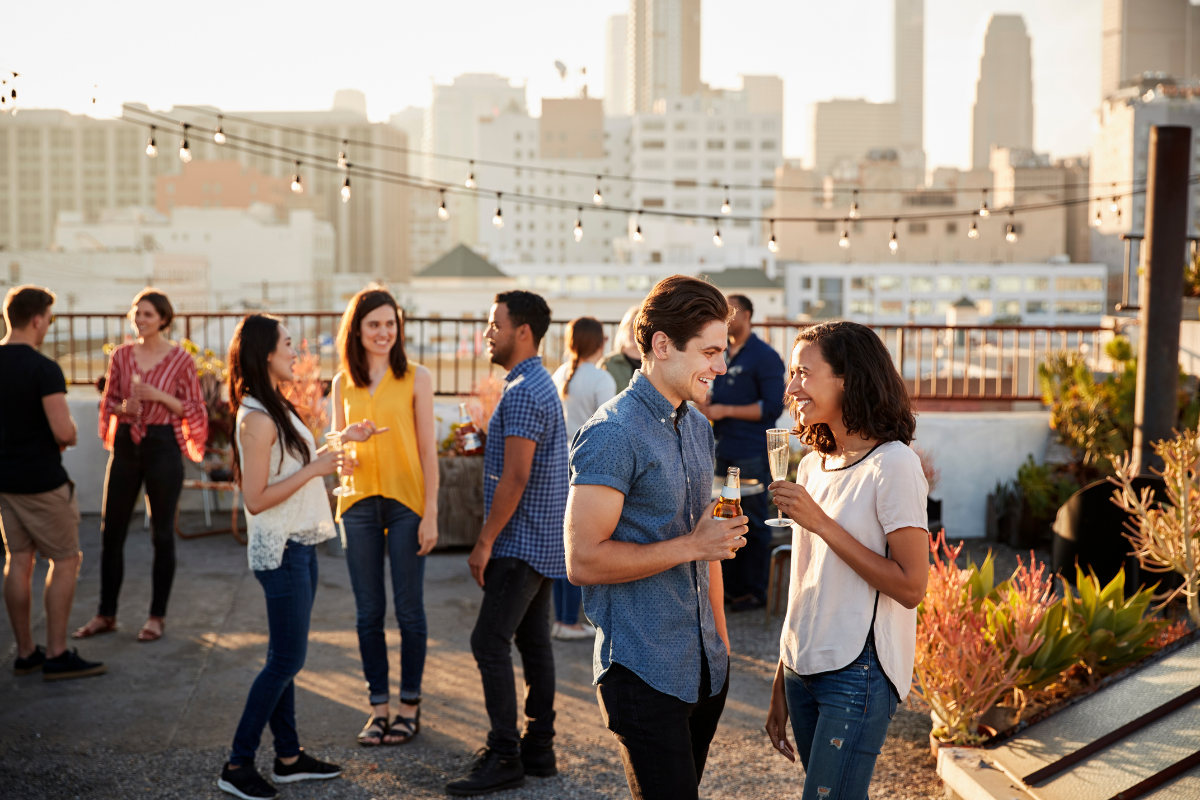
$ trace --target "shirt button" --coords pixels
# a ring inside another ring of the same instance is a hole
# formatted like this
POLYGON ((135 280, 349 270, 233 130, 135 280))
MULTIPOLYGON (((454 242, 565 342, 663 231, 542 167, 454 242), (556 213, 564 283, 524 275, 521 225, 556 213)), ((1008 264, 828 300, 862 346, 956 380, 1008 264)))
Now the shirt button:
POLYGON ((661 418, 660 419, 660 423, 664 423, 665 425, 665 419, 661 418))

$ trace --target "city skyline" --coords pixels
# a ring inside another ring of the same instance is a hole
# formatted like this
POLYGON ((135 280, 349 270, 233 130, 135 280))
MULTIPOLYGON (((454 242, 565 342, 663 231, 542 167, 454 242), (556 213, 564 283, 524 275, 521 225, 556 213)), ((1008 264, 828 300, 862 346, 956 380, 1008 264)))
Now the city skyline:
MULTIPOLYGON (((35 3, 15 10, 10 30, 54 27, 60 32, 51 47, 15 36, 3 68, 19 70, 20 105, 108 116, 130 100, 161 109, 177 103, 207 103, 231 110, 326 109, 336 88, 355 88, 366 92, 371 120, 382 120, 410 105, 428 106, 432 84, 466 72, 494 72, 525 86, 531 113, 538 114, 541 97, 574 96, 586 79, 591 96, 603 95, 606 18, 627 11, 627 2, 610 0, 567 10, 548 2, 529 0, 519 18, 488 4, 471 2, 456 18, 438 8, 416 5, 397 8, 358 3, 338 12, 347 27, 343 43, 310 20, 320 15, 314 5, 296 5, 286 18, 269 8, 248 6, 237 26, 168 8, 154 16, 103 14, 81 4, 52 20, 35 3), (445 33, 403 39, 398 51, 386 38, 414 26, 445 33), (194 57, 179 58, 179 30, 189 30, 188 41, 207 42, 194 57), (280 60, 294 59, 293 80, 278 83, 280 60), (110 47, 128 37, 144 44, 140 49, 110 47), (571 70, 564 81, 553 66, 561 59, 571 70)), ((928 166, 970 166, 971 110, 984 31, 991 13, 1022 13, 1033 41, 1036 149, 1058 156, 1087 153, 1100 97, 1100 0, 1002 3, 926 0, 925 143, 928 166)), ((807 159, 811 151, 811 103, 836 97, 892 100, 892 0, 860 0, 852 8, 803 3, 781 7, 753 2, 734 8, 711 2, 702 3, 701 79, 715 87, 737 86, 739 74, 777 74, 785 81, 785 156, 807 159), (851 19, 858 25, 853 38, 807 35, 804 31, 847 28, 851 19)))

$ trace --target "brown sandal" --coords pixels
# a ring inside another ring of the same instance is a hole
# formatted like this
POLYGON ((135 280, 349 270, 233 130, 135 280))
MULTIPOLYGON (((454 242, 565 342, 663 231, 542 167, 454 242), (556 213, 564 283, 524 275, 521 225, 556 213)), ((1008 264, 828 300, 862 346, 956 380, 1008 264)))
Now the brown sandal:
POLYGON ((116 632, 118 628, 116 618, 97 614, 89 622, 72 633, 72 638, 77 639, 82 639, 101 634, 116 632), (93 625, 98 619, 101 623, 99 626, 93 625))
POLYGON ((162 617, 150 616, 137 635, 137 639, 141 642, 150 642, 155 641, 161 638, 165 632, 165 619, 162 617), (151 622, 158 622, 159 629, 156 631, 150 627, 151 622))

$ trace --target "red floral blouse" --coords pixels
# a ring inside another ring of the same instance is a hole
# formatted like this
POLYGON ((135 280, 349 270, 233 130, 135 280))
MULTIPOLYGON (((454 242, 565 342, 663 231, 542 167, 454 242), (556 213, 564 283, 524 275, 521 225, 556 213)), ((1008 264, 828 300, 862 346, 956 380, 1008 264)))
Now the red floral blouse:
POLYGON ((172 425, 181 452, 197 463, 204 458, 208 426, 208 415, 199 384, 194 360, 182 347, 176 346, 149 371, 141 371, 134 357, 132 343, 117 346, 112 353, 99 418, 99 433, 106 449, 111 450, 118 426, 123 423, 129 424, 131 440, 136 444, 144 437, 148 425, 172 425), (143 402, 140 416, 120 414, 123 400, 132 397, 132 378, 136 371, 143 382, 179 399, 182 405, 183 416, 176 416, 163 404, 156 402, 143 402))

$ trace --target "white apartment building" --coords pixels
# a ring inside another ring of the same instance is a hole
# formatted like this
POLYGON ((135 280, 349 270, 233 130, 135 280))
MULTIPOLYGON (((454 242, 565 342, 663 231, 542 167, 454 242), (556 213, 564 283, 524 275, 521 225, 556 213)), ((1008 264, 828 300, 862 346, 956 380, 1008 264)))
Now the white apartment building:
MULTIPOLYGON (((189 280, 202 282, 203 291, 190 290, 194 297, 180 308, 189 311, 219 311, 261 308, 272 310, 301 310, 343 307, 347 288, 357 289, 367 280, 361 275, 335 275, 336 235, 332 225, 307 210, 292 211, 286 221, 278 221, 271 207, 256 204, 249 209, 177 208, 169 217, 147 208, 130 208, 103 212, 97 221, 88 221, 81 212, 61 212, 57 226, 56 249, 74 257, 95 256, 101 264, 115 252, 194 257, 204 264, 204 273, 189 280)), ((154 278, 152 272, 144 269, 123 277, 140 280, 154 278)), ((37 280, 37 273, 25 270, 25 280, 37 280)), ((82 309, 95 310, 87 302, 82 309)))
POLYGON ((627 100, 628 92, 628 35, 627 16, 623 14, 609 16, 605 23, 605 69, 604 92, 604 111, 607 116, 625 115, 629 113, 627 100))
POLYGON ((951 309, 965 297, 973 306, 980 324, 1003 323, 1037 326, 1070 325, 1098 325, 1105 311, 1107 269, 1103 264, 1035 263, 985 264, 960 263, 788 263, 783 268, 788 318, 811 320, 842 318, 866 324, 946 324, 951 309))

